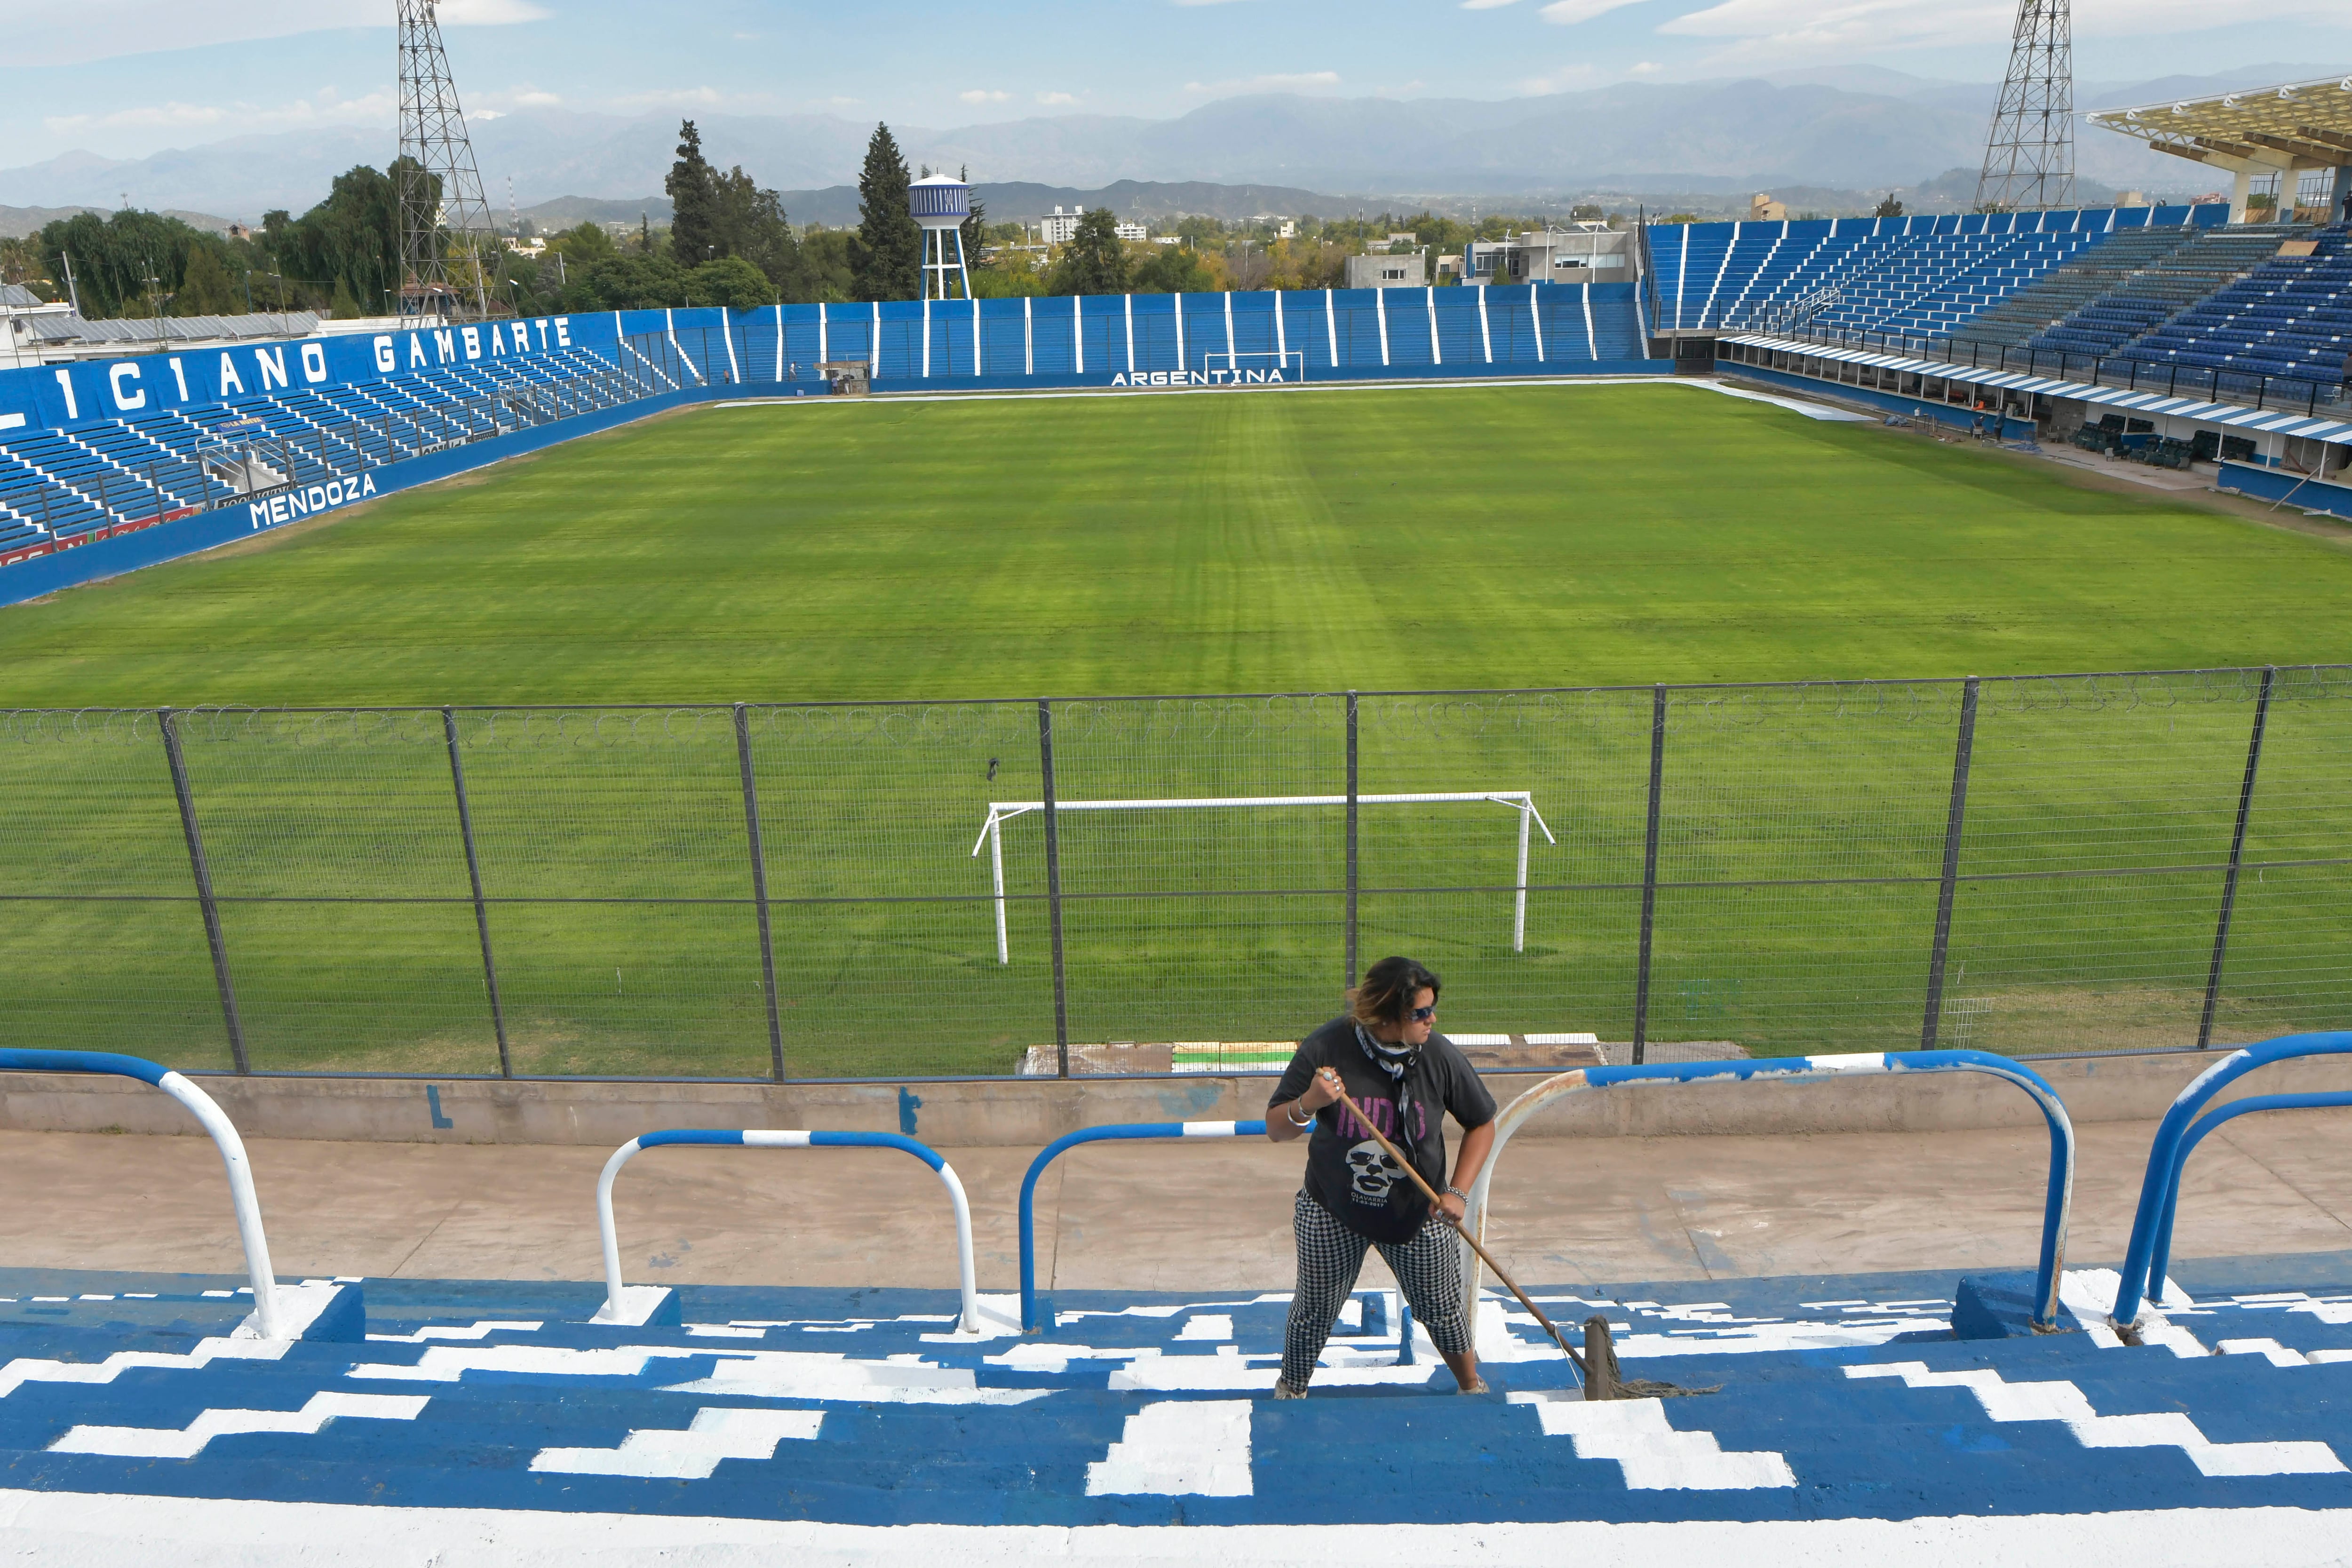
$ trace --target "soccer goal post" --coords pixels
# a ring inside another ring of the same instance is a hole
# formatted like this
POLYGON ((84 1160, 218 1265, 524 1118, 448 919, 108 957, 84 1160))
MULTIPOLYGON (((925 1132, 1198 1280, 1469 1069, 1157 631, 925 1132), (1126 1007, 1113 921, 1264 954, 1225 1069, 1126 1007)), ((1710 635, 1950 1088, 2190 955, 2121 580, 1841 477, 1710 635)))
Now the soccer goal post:
POLYGON ((1304 381, 1307 377, 1306 355, 1302 351, 1213 352, 1202 354, 1203 372, 1213 376, 1222 371, 1227 383, 1251 384, 1276 381, 1304 381))
MULTIPOLYGON (((1353 799, 1358 805, 1492 804, 1508 807, 1517 814, 1513 950, 1523 952, 1528 897, 1530 826, 1540 830, 1549 844, 1558 842, 1526 790, 1358 795, 1353 799)), ((1352 798, 1347 795, 1056 801, 1055 815, 1087 812, 1345 807, 1352 798)), ((999 963, 1010 963, 1007 907, 1003 853, 1003 827, 1007 821, 1045 810, 1043 801, 992 803, 971 856, 977 858, 984 847, 990 854, 999 963)))

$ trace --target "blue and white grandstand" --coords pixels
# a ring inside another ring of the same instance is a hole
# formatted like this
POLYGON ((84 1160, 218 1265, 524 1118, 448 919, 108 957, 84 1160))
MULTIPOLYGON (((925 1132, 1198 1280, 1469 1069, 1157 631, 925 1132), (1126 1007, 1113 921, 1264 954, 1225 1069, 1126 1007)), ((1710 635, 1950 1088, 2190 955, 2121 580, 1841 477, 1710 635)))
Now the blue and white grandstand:
POLYGON ((1947 336, 2072 258, 2120 232, 2209 228, 2226 220, 2226 206, 2205 205, 1885 218, 1790 220, 1653 226, 1647 233, 1652 271, 1648 297, 1660 332, 1757 330, 1803 324, 1860 331, 1947 336))

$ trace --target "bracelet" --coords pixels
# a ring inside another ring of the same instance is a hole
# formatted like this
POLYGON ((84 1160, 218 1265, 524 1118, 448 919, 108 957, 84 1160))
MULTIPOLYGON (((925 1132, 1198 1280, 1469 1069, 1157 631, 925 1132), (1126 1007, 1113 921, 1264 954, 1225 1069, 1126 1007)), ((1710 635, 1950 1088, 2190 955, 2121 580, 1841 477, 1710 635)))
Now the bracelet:
POLYGON ((1318 1117, 1318 1113, 1310 1112, 1306 1120, 1299 1120, 1296 1114, 1299 1107, 1298 1102, 1295 1101, 1286 1111, 1286 1118, 1295 1127, 1302 1130, 1314 1124, 1318 1117))
POLYGON ((1456 1187, 1449 1185, 1444 1189, 1444 1194, 1461 1198, 1466 1205, 1470 1195, 1456 1187))

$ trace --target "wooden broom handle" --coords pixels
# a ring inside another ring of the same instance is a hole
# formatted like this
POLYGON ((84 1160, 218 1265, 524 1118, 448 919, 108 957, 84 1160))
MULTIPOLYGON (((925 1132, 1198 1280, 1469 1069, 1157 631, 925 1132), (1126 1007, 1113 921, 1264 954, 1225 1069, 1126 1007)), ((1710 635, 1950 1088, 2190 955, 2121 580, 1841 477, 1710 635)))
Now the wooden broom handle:
MULTIPOLYGON (((1496 1261, 1475 1236, 1457 1226, 1456 1232, 1537 1321, 1582 1374, 1587 1374, 1586 1363, 1558 1329, 1496 1261)), ((1336 1091, 1339 1100, 1394 1163, 1398 1163, 1429 1199, 1435 1213, 1444 1215, 1441 1198, 1412 1163, 1387 1140, 1342 1087, 1336 1091)))

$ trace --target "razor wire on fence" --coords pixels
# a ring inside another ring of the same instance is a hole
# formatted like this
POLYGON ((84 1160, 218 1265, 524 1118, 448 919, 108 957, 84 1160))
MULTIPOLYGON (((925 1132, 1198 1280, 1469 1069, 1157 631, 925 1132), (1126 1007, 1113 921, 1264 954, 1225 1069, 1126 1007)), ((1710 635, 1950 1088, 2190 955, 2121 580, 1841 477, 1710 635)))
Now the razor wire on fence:
POLYGON ((19 1043, 138 1051, 189 1069, 804 1079, 1172 1070, 1280 1048, 1339 1009, 1349 979, 1379 955, 1410 952, 1445 976, 1441 1024, 1454 1037, 1531 1042, 1590 1034, 1624 1060, 1724 1042, 1758 1055, 1948 1047, 2024 1053, 2195 1047, 2341 1024, 2352 970, 2352 667, 2046 678, 1509 691, 672 707, 19 711, 0 715, 7 831, 0 838, 0 991, 19 1043))

